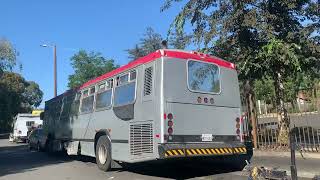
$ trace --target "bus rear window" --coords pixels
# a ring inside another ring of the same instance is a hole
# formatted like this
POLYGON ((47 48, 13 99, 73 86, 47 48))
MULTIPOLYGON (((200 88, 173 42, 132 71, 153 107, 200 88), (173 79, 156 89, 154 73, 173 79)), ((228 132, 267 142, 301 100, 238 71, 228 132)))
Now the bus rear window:
POLYGON ((209 63, 190 60, 188 62, 188 86, 189 90, 197 92, 208 93, 220 93, 220 81, 219 68, 217 65, 209 63))

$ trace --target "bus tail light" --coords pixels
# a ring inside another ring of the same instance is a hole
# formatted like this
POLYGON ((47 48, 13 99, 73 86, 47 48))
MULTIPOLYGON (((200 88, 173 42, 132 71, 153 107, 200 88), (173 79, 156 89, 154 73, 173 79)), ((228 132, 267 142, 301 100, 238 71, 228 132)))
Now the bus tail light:
POLYGON ((173 133, 173 114, 172 113, 168 113, 167 117, 168 119, 168 124, 167 122, 168 127, 167 131, 169 135, 169 141, 172 137, 171 136, 173 133))
POLYGON ((236 119, 236 129, 237 139, 240 140, 241 140, 241 139, 240 132, 241 134, 240 127, 240 119, 238 116, 236 119))

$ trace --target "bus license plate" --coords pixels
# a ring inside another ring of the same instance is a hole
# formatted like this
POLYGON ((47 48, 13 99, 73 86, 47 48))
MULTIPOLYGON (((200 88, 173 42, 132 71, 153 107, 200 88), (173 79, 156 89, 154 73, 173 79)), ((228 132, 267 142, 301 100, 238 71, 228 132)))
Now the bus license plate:
POLYGON ((212 141, 213 137, 212 138, 212 134, 202 134, 202 141, 212 141))

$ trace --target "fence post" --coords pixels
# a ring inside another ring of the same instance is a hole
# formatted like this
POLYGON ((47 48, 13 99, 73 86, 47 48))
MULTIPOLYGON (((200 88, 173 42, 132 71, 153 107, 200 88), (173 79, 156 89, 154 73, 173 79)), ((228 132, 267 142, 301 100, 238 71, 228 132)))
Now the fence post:
POLYGON ((291 171, 291 179, 294 180, 298 180, 297 175, 296 163, 295 158, 295 139, 294 134, 295 136, 294 130, 291 130, 289 136, 290 134, 290 143, 291 159, 291 163, 290 167, 291 171))

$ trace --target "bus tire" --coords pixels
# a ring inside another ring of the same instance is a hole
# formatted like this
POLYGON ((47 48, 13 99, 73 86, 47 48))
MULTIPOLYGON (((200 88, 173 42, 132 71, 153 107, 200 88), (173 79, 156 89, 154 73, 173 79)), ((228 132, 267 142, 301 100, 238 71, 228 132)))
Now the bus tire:
POLYGON ((102 135, 104 136, 100 136, 97 142, 96 147, 96 154, 95 152, 96 157, 96 161, 98 168, 105 172, 111 169, 111 164, 112 160, 111 153, 111 143, 107 137, 106 135, 102 135))

